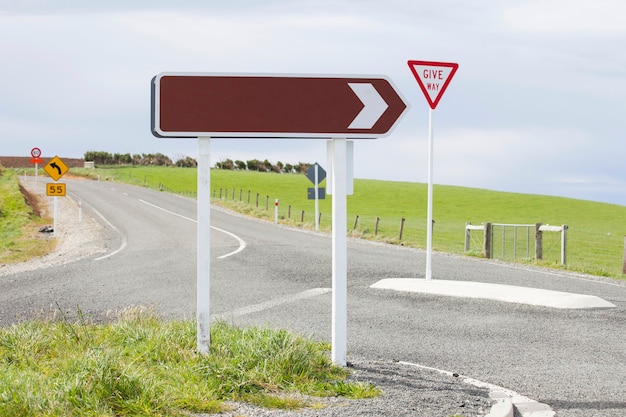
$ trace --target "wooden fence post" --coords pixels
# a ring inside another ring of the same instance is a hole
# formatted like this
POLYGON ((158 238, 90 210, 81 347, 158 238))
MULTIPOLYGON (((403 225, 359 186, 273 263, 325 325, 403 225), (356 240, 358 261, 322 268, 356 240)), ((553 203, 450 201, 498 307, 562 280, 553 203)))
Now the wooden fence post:
POLYGON ((376 218, 375 229, 375 236, 377 236, 378 232, 380 218, 378 217, 376 218))
POLYGON ((484 229, 483 250, 483 254, 485 258, 490 259, 491 257, 491 235, 492 227, 491 223, 487 222, 488 223, 484 223, 484 229))
POLYGON ((536 223, 535 226, 535 256, 536 260, 542 260, 542 233, 543 233, 540 229, 542 223, 536 223))
POLYGON ((471 223, 470 222, 466 222, 465 236, 465 240, 464 251, 467 252, 469 251, 470 246, 471 232, 469 228, 467 226, 471 225, 471 223))
POLYGON ((626 236, 625 234, 624 241, 624 250, 623 261, 622 270, 622 274, 626 274, 626 236))
POLYGON ((561 263, 562 265, 566 265, 566 259, 567 235, 568 225, 563 224, 565 225, 562 225, 561 240, 561 263))
POLYGON ((400 242, 402 239, 404 224, 406 219, 402 217, 401 222, 399 237, 400 242))
POLYGON ((353 228, 353 230, 356 230, 359 220, 359 216, 360 215, 356 214, 355 220, 353 228))

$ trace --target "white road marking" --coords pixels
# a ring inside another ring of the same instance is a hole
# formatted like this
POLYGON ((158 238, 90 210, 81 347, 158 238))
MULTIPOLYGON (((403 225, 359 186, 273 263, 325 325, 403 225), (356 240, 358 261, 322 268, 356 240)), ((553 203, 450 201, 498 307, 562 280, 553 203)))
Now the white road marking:
POLYGON ((213 316, 213 318, 217 320, 224 319, 231 319, 273 308, 284 304, 293 303, 304 299, 311 298, 331 292, 331 288, 315 288, 298 293, 285 296, 279 298, 256 304, 248 306, 222 313, 213 316))
MULTIPOLYGON (((399 361, 400 364, 411 366, 423 369, 435 371, 450 376, 455 376, 462 378, 463 382, 479 387, 489 388, 491 397, 499 400, 508 398, 515 407, 522 417, 552 417, 556 415, 550 406, 536 401, 505 388, 460 375, 451 373, 451 372, 418 364, 409 362, 399 361)), ((498 412, 493 412, 493 415, 509 415, 498 412)), ((488 416, 492 415, 491 412, 488 416)))
MULTIPOLYGON (((221 232, 230 236, 237 240, 239 244, 239 246, 236 250, 226 254, 218 257, 218 259, 223 259, 229 257, 238 253, 242 251, 246 248, 246 242, 238 236, 232 233, 214 226, 211 226, 211 228, 217 231, 221 232)), ((181 218, 192 222, 197 224, 197 220, 182 215, 153 204, 141 199, 138 200, 145 204, 165 212, 181 218)))
POLYGON ((234 238, 238 241, 239 245, 238 249, 236 249, 236 250, 226 254, 218 257, 218 259, 223 259, 236 254, 242 251, 246 248, 246 244, 245 241, 236 235, 232 233, 222 229, 212 226, 210 227, 213 228, 213 229, 219 231, 228 235, 234 238))
POLYGON ((122 237, 122 243, 120 247, 116 250, 108 254, 94 259, 96 261, 102 260, 111 257, 125 249, 127 245, 127 239, 125 235, 111 223, 98 211, 95 208, 91 207, 96 214, 116 232, 122 237))
MULTIPOLYGON (((494 262, 488 262, 491 264, 517 270, 538 272, 547 275, 559 277, 564 277, 576 279, 584 281, 607 285, 616 286, 620 287, 624 285, 620 282, 612 282, 607 280, 603 280, 598 277, 592 277, 588 278, 584 276, 578 276, 574 273, 566 273, 552 272, 548 270, 540 270, 533 268, 515 265, 498 263, 494 262)), ((480 261, 485 262, 484 259, 480 261)))

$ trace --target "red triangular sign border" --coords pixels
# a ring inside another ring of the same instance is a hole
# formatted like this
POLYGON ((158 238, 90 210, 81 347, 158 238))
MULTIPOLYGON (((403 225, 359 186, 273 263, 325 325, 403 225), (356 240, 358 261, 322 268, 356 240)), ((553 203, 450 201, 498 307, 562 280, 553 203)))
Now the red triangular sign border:
POLYGON ((456 63, 435 62, 429 61, 425 61, 409 60, 408 63, 410 69, 417 81, 428 102, 430 107, 434 110, 437 106, 445 91, 458 68, 458 64, 456 63), (438 67, 444 67, 451 68, 449 75, 443 84, 434 101, 432 100, 422 79, 415 68, 415 65, 421 66, 438 67))

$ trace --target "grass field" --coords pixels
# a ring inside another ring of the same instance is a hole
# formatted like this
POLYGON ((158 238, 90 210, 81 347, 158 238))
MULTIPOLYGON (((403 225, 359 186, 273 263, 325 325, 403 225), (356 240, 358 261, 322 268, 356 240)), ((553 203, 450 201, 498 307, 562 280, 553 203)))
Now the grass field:
MULTIPOLYGON (((486 222, 509 224, 533 224, 568 225, 567 269, 625 279, 622 270, 626 224, 626 207, 622 206, 565 198, 526 194, 499 192, 481 189, 434 185, 433 217, 434 221, 433 246, 435 250, 453 253, 464 253, 465 225, 468 221, 476 225, 486 222)), ((354 195, 348 197, 348 219, 349 231, 356 236, 416 247, 426 247, 427 184, 354 179, 354 195), (399 235, 403 218, 405 219, 401 240, 399 235)), ((221 170, 211 170, 211 187, 215 203, 224 205, 257 217, 274 218, 274 199, 279 199, 279 221, 311 228, 314 224, 314 201, 307 199, 307 189, 313 185, 304 175, 221 170)), ((165 167, 117 167, 92 170, 75 169, 72 173, 108 180, 117 181, 194 196, 196 191, 196 169, 165 167)), ((543 265, 560 267, 560 233, 544 233, 544 252, 543 265)), ((321 228, 328 231, 331 226, 331 196, 320 202, 321 228)), ((518 262, 536 262, 526 258, 525 235, 527 231, 523 229, 518 237, 518 262)), ((477 232, 472 238, 470 254, 480 254, 482 247, 482 236, 477 232)), ((534 228, 528 250, 534 257, 534 228)), ((509 260, 512 253, 508 248, 503 258, 509 260)), ((493 254, 500 257, 499 248, 493 254)))

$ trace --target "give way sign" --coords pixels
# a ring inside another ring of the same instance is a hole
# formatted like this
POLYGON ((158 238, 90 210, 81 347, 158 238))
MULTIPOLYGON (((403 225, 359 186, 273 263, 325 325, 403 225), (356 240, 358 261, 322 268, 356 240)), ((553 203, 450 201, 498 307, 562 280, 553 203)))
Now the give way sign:
POLYGON ((409 60, 408 64, 428 102, 430 107, 434 110, 437 106, 444 93, 458 68, 458 63, 450 63, 426 61, 409 60))
POLYGON ((268 75, 244 75, 201 73, 161 73, 152 79, 152 133, 158 137, 217 137, 264 138, 280 137, 303 138, 374 138, 388 135, 408 107, 389 79, 381 76, 350 76, 306 75, 302 76, 268 75))

